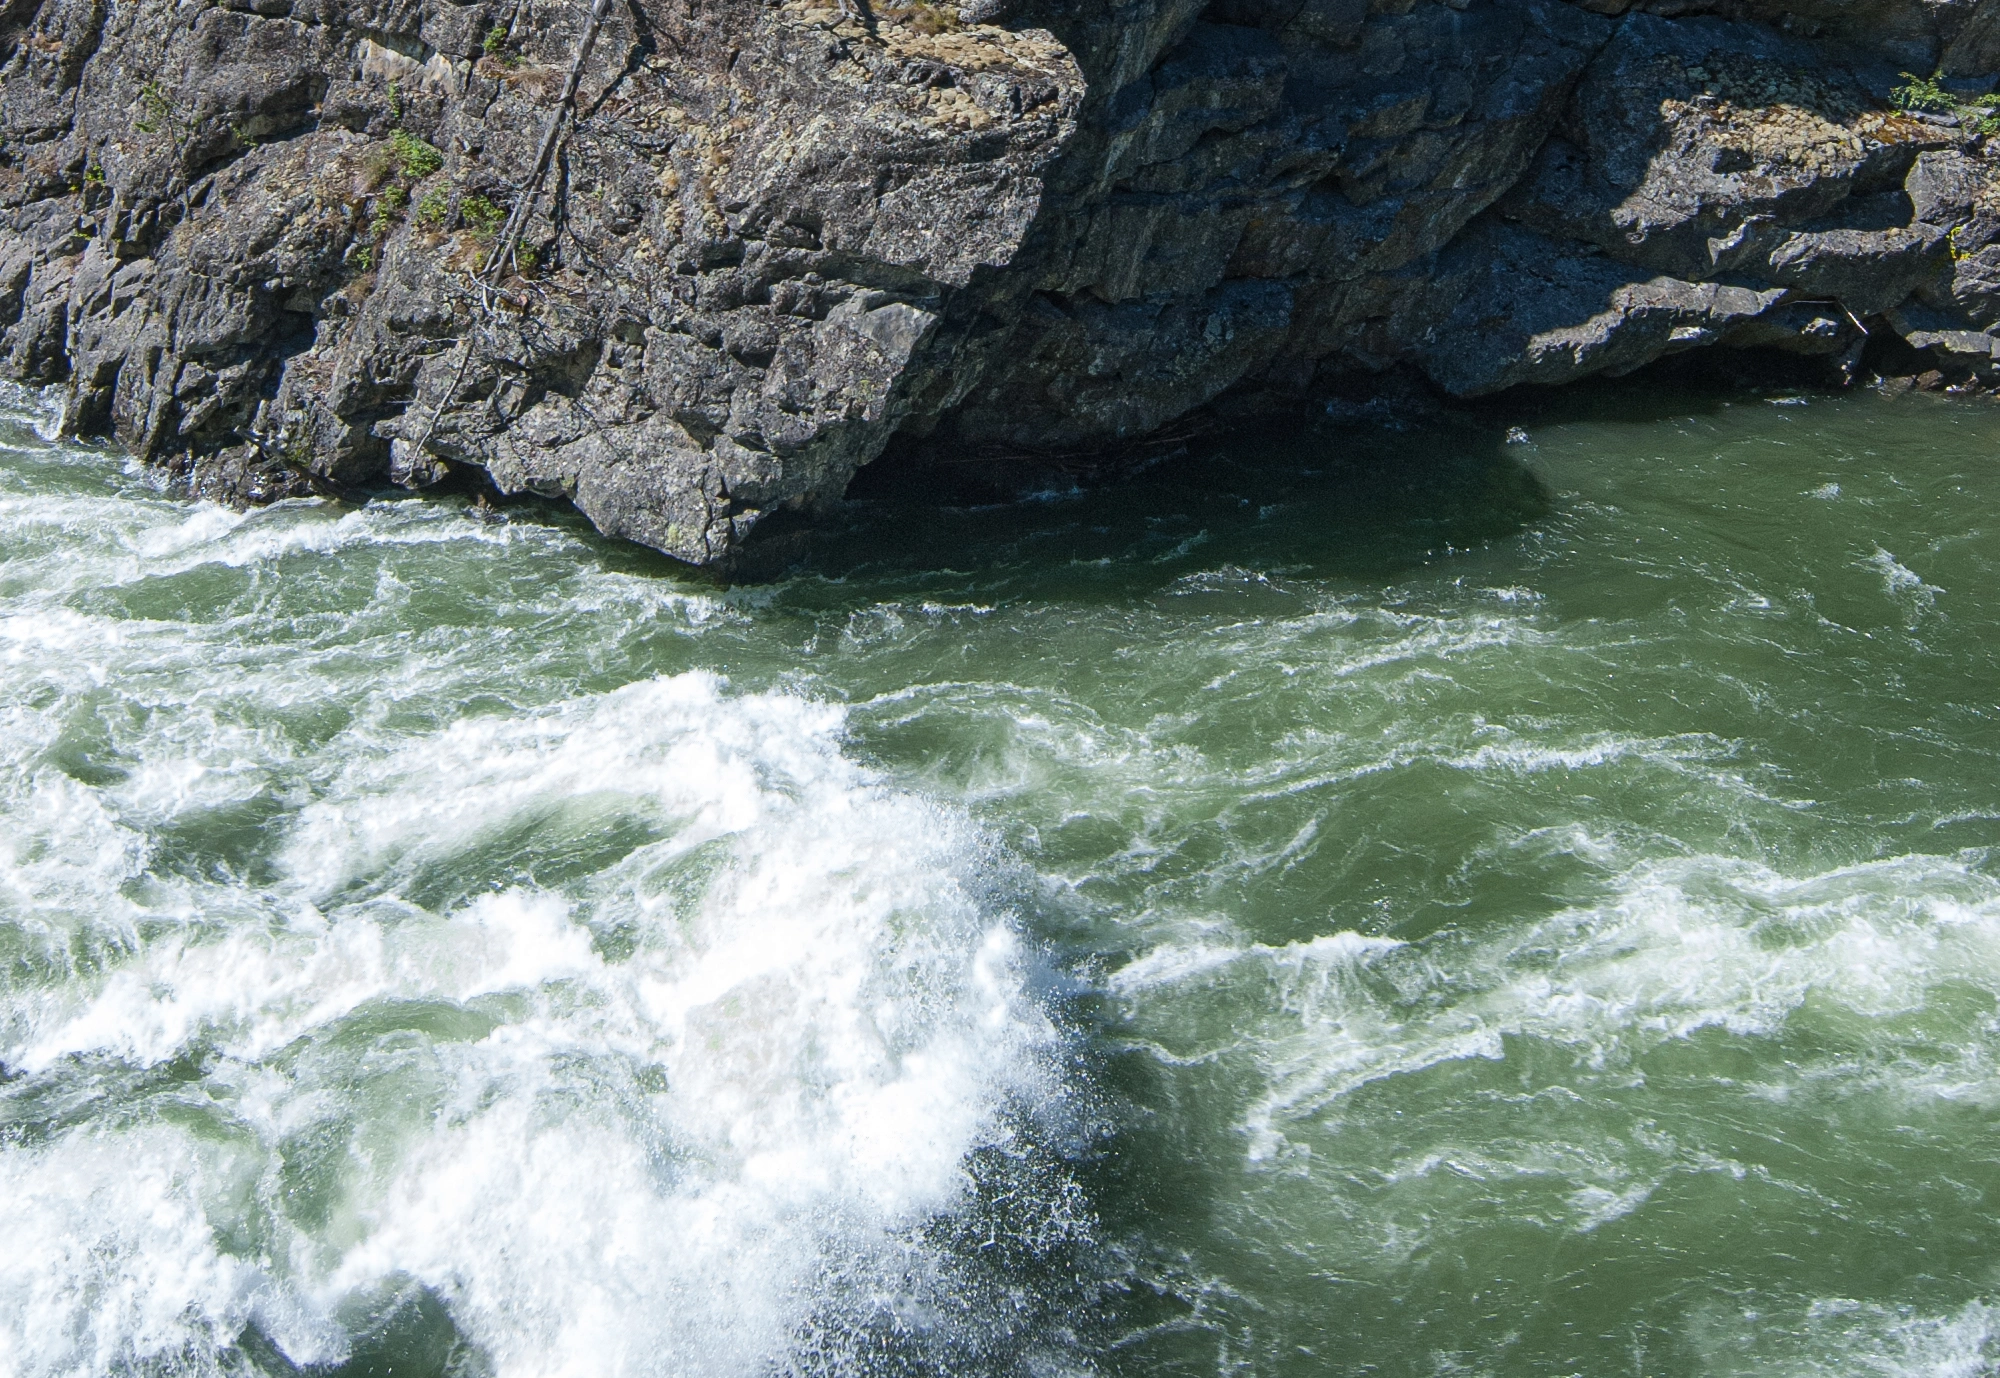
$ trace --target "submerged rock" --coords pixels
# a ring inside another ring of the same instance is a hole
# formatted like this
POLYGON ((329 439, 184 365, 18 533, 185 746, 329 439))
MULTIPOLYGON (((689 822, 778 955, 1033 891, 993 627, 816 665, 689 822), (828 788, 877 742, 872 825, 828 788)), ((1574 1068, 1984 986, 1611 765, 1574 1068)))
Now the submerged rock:
POLYGON ((0 18, 0 370, 67 388, 66 426, 116 436, 205 494, 242 500, 389 482, 420 488, 472 467, 501 489, 570 498, 601 528, 699 564, 728 564, 765 516, 832 503, 894 437, 938 451, 1068 452, 1138 439, 1229 392, 1301 399, 1352 391, 1356 375, 1407 365, 1456 396, 1630 370, 1677 351, 1723 345, 1851 357, 1868 332, 1895 333, 1949 372, 1990 375, 2000 328, 2000 169, 1975 110, 1906 114, 1887 100, 1898 62, 1943 70, 1972 92, 2000 62, 1996 3, 1625 5, 1614 0, 1129 0, 1086 5, 980 0, 961 6, 612 0, 546 184, 531 175, 587 16, 560 0, 260 0, 195 7, 163 0, 10 0, 0 18), (501 221, 531 195, 522 250, 503 277, 485 271, 501 221))

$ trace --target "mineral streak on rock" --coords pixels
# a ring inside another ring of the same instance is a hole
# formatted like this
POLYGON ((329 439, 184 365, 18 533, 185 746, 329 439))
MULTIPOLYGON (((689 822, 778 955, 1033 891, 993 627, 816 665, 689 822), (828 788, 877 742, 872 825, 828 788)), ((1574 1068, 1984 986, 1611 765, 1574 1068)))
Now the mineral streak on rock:
POLYGON ((502 490, 568 497, 601 528, 699 564, 728 564, 764 516, 830 504, 895 435, 937 449, 1075 450, 1144 436, 1226 393, 1307 399, 1359 374, 1403 365, 1457 396, 1628 370, 1678 350, 1721 345, 1852 356, 1867 331, 1896 334, 1959 377, 2000 370, 2000 165, 1973 112, 1919 115, 1890 108, 1897 69, 1942 72, 1962 94, 1987 90, 2000 63, 2000 3, 1621 0, 973 0, 960 6, 616 0, 588 62, 572 125, 523 237, 522 271, 490 287, 477 273, 529 174, 589 7, 565 0, 0 0, 0 371, 66 387, 71 430, 114 435, 206 495, 244 501, 388 481, 419 488, 473 465, 502 490))

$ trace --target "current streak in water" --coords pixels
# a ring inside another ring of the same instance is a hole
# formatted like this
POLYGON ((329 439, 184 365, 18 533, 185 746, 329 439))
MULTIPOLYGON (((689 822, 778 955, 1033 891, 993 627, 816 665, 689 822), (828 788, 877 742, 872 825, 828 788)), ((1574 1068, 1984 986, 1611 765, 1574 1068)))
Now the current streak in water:
POLYGON ((1999 416, 1932 398, 1671 394, 1658 383, 1399 431, 1307 429, 1238 438, 1105 489, 958 508, 885 478, 779 581, 724 590, 539 506, 488 518, 452 499, 233 511, 171 500, 115 455, 46 440, 39 398, 7 393, 0 446, 0 1375, 1298 1374, 1978 1374, 2000 1370, 2000 1029, 1999 416))

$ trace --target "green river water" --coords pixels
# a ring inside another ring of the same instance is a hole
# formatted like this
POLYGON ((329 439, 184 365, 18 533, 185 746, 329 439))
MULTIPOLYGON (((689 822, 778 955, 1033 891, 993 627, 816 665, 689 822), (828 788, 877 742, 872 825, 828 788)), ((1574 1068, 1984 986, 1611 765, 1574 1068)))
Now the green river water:
POLYGON ((544 506, 486 515, 453 498, 230 510, 172 500, 113 452, 49 442, 43 401, 7 393, 0 439, 0 1374, 529 1378, 641 1375, 1991 1374, 2000 1351, 2000 408, 1944 398, 1679 392, 1657 380, 1431 425, 1242 433, 1103 489, 943 511, 910 481, 850 507, 784 579, 724 589, 544 506))

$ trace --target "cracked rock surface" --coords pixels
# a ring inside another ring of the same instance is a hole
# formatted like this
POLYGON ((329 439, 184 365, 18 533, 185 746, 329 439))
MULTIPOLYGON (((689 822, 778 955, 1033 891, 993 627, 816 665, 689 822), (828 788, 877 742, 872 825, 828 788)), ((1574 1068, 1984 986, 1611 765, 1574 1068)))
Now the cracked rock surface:
POLYGON ((239 502, 389 483, 420 489, 470 467, 500 488, 569 498, 600 528, 697 564, 729 566, 761 520, 829 505, 892 440, 929 452, 1068 453, 1138 439, 1225 395, 1303 401, 1398 365, 1461 397, 1630 369, 1688 348, 1760 348, 1851 360, 1868 334, 1894 334, 1957 377, 2000 374, 2000 159, 1971 103, 2000 70, 2000 0, 1623 4, 1623 0, 1003 0, 823 8, 809 0, 613 0, 516 263, 496 282, 480 274, 500 223, 523 195, 585 21, 585 5, 549 0, 0 0, 0 372, 65 388, 69 429, 115 436, 198 492, 239 502), (1893 109, 1898 70, 1937 71, 1964 103, 1953 113, 1893 109))

